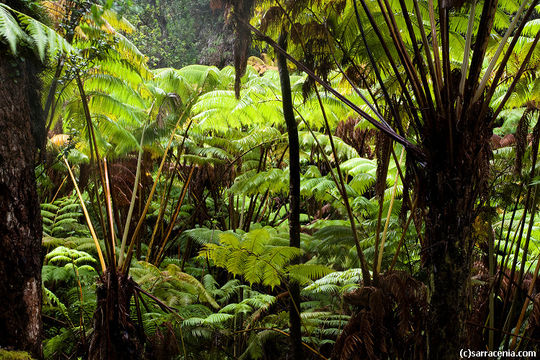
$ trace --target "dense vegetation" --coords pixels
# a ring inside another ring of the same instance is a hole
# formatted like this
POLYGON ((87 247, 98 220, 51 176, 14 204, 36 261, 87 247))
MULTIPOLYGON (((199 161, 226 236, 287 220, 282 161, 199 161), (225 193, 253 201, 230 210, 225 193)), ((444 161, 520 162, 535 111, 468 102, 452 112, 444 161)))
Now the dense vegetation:
POLYGON ((539 1, 327 1, 134 1, 129 5, 107 1, 14 1, 0 1, 0 80, 9 79, 0 86, 0 133, 9 143, 0 142, 0 207, 7 225, 0 225, 2 241, 0 268, 0 292, 11 292, 12 303, 29 293, 9 288, 11 272, 42 283, 37 300, 18 303, 42 317, 28 320, 4 303, 0 314, 0 348, 23 350, 47 359, 456 359, 460 349, 540 351, 540 229, 537 217, 540 93, 539 1), (35 172, 35 180, 14 184, 17 167, 35 172), (18 321, 22 330, 35 320, 34 338, 24 330, 13 337, 18 321), (40 226, 42 239, 29 231, 40 226), (9 189, 20 189, 21 202, 9 189))

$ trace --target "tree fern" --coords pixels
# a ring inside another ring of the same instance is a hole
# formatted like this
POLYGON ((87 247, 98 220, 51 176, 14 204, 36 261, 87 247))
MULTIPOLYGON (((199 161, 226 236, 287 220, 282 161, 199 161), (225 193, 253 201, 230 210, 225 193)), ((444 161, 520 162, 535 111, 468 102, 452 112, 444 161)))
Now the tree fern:
POLYGON ((54 30, 35 19, 11 8, 7 4, 0 3, 0 37, 9 44, 11 50, 15 55, 17 52, 17 46, 27 46, 34 50, 42 61, 46 60, 46 55, 52 58, 60 53, 68 53, 72 50, 71 45, 54 30), (13 15, 15 15, 20 20, 18 22, 13 15))
POLYGON ((292 259, 302 254, 300 249, 287 246, 279 245, 282 241, 275 230, 270 228, 263 228, 253 230, 243 235, 239 235, 232 233, 220 233, 220 244, 207 244, 200 253, 199 257, 208 257, 216 266, 226 268, 231 274, 241 276, 250 283, 260 283, 264 285, 273 287, 280 284, 284 278, 292 272, 299 278, 315 278, 333 270, 320 266, 314 266, 310 264, 297 265, 293 267, 286 267, 292 259))
POLYGON ((202 284, 192 276, 181 271, 179 267, 173 264, 169 264, 163 271, 149 263, 140 261, 138 267, 133 267, 130 272, 134 278, 141 286, 157 296, 163 301, 171 306, 178 304, 186 305, 199 300, 210 305, 215 308, 219 308, 219 306, 212 296, 208 293, 202 284))
POLYGON ((359 287, 359 282, 361 278, 361 269, 356 268, 346 270, 333 272, 315 281, 311 284, 307 286, 302 290, 302 294, 306 296, 310 294, 325 293, 323 294, 332 295, 340 294, 347 290, 351 290, 351 286, 359 287))

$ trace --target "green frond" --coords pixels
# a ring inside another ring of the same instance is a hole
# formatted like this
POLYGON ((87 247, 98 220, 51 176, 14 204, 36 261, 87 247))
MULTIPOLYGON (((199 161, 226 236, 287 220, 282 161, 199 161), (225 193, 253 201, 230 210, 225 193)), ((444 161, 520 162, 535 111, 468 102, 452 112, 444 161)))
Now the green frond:
POLYGON ((17 54, 17 46, 21 40, 25 40, 27 36, 26 35, 10 12, 12 9, 6 5, 0 2, 0 35, 9 45, 12 53, 17 54))
POLYGON ((335 271, 327 266, 316 264, 296 264, 294 265, 288 265, 287 269, 290 278, 297 282, 301 284, 305 284, 329 274, 335 271))
POLYGON ((234 304, 229 304, 223 307, 220 311, 220 313, 225 313, 237 315, 235 314, 247 314, 253 311, 253 308, 247 304, 242 303, 238 304, 239 303, 232 303, 234 304))
POLYGON ((43 62, 48 54, 51 58, 61 53, 68 53, 72 51, 71 45, 55 31, 49 27, 35 19, 29 16, 19 12, 0 2, 0 38, 2 38, 9 44, 12 53, 17 54, 17 46, 27 46, 34 50, 43 62), (12 14, 15 14, 21 23, 19 24, 12 14))
POLYGON ((287 270, 286 266, 295 258, 302 254, 302 250, 294 247, 283 246, 274 244, 274 240, 281 244, 282 240, 275 230, 267 228, 262 228, 253 230, 241 236, 236 234, 227 232, 220 235, 220 245, 216 244, 207 244, 200 252, 200 257, 206 257, 214 262, 214 265, 225 268, 229 272, 234 275, 242 276, 246 281, 252 284, 257 283, 273 287, 280 284, 282 280, 287 274, 287 270))
POLYGON ((350 285, 358 286, 361 276, 361 269, 357 268, 355 268, 342 271, 332 272, 317 280, 312 284, 309 285, 302 290, 302 294, 314 293, 341 294, 345 288, 350 289, 350 285))
POLYGON ((268 190, 272 194, 281 194, 286 192, 288 188, 288 169, 273 168, 273 169, 266 171, 261 171, 257 173, 256 170, 248 171, 236 178, 234 184, 228 189, 232 193, 243 195, 252 195, 258 193, 263 193, 268 190))
POLYGON ((255 295, 250 296, 244 300, 243 299, 242 304, 247 304, 253 308, 254 309, 258 309, 267 307, 275 303, 276 299, 276 297, 268 294, 264 294, 255 292, 255 295))
POLYGON ((220 307, 213 297, 197 279, 190 275, 181 271, 180 267, 174 264, 168 264, 163 271, 151 264, 143 261, 138 261, 137 266, 130 268, 130 273, 137 282, 143 287, 170 306, 185 306, 193 303, 199 300, 202 302, 210 305, 216 309, 220 307))
POLYGON ((90 97, 89 105, 91 112, 94 114, 102 114, 114 119, 123 119, 128 123, 140 125, 146 118, 146 114, 144 110, 134 105, 129 104, 122 101, 113 96, 112 94, 99 91, 92 91, 87 93, 90 97))
POLYGON ((60 311, 65 317, 65 318, 69 319, 69 316, 66 307, 54 293, 45 287, 43 287, 44 302, 45 304, 43 305, 47 305, 57 307, 60 311))
POLYGON ((199 90, 206 92, 210 91, 219 86, 222 75, 218 68, 213 66, 199 65, 190 65, 185 67, 178 70, 179 74, 188 81, 188 83, 192 84, 199 90))
POLYGON ((190 238, 198 244, 203 245, 211 243, 217 244, 221 233, 221 231, 212 229, 202 228, 197 228, 184 231, 182 235, 183 236, 190 238))
POLYGON ((117 13, 106 8, 101 15, 102 20, 104 20, 113 28, 119 31, 123 31, 127 33, 132 33, 130 32, 136 31, 134 25, 130 23, 127 19, 123 17, 119 17, 117 13))
POLYGON ((115 35, 116 40, 115 48, 122 57, 123 58, 128 60, 138 71, 144 79, 150 79, 152 75, 150 71, 147 66, 147 59, 145 55, 141 53, 137 47, 130 41, 124 36, 116 32, 115 35))
POLYGON ((229 320, 234 317, 233 315, 224 313, 214 313, 205 318, 192 317, 183 321, 183 326, 190 327, 195 326, 199 326, 203 325, 215 327, 218 326, 222 326, 229 320))
POLYGON ((45 256, 45 263, 53 264, 58 265, 73 264, 78 265, 89 264, 93 264, 97 263, 96 259, 92 256, 86 252, 68 248, 63 246, 59 246, 50 252, 45 256))
POLYGON ((60 333, 48 339, 44 342, 43 351, 45 358, 53 358, 58 354, 68 354, 72 352, 77 340, 80 336, 79 332, 83 330, 78 327, 71 327, 67 328, 63 327, 65 328, 61 328, 60 333))
POLYGON ((53 29, 34 19, 22 14, 19 17, 22 25, 24 25, 30 37, 32 44, 42 61, 45 60, 45 56, 47 55, 51 58, 57 57, 59 53, 70 54, 73 50, 71 45, 53 29))
POLYGON ((262 358, 264 354, 263 347, 266 342, 270 342, 275 341, 276 337, 281 336, 274 331, 270 330, 264 330, 251 334, 251 335, 248 341, 248 345, 245 351, 239 358, 239 360, 256 359, 262 358))
POLYGON ((220 307, 214 299, 206 290, 204 286, 196 279, 192 276, 186 273, 182 272, 180 268, 173 264, 168 265, 163 273, 166 277, 168 275, 175 278, 179 281, 188 283, 196 288, 200 299, 204 302, 209 304, 216 309, 220 307))
POLYGON ((153 70, 154 76, 152 82, 156 84, 163 92, 168 93, 173 93, 177 94, 185 103, 192 94, 194 90, 193 85, 181 75, 178 70, 170 68, 165 68, 163 69, 159 69, 153 70))
POLYGON ((327 201, 332 201, 334 197, 332 195, 337 191, 335 182, 328 177, 319 177, 315 178, 306 179, 301 182, 300 192, 302 196, 310 197, 314 197, 318 200, 327 201))

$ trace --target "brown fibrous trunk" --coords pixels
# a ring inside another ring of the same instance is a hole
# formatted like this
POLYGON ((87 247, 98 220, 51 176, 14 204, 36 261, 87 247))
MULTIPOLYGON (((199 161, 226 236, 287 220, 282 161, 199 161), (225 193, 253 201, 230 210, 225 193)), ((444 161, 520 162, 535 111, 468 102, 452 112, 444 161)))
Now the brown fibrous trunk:
POLYGON ((134 294, 134 283, 131 278, 125 274, 118 273, 114 270, 109 269, 105 273, 101 275, 97 288, 97 307, 94 316, 94 331, 90 343, 88 354, 88 360, 99 360, 103 359, 114 360, 135 360, 144 358, 142 333, 131 320, 130 315, 130 305, 131 299, 134 294))

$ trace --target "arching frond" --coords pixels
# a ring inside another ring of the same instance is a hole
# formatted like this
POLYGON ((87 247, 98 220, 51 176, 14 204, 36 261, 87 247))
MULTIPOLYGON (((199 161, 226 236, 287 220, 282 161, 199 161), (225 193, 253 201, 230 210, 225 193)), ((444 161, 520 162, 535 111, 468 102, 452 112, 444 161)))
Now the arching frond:
POLYGON ((17 46, 25 46, 29 47, 36 52, 40 59, 44 61, 47 55, 52 58, 60 53, 69 53, 72 49, 71 45, 55 31, 49 27, 35 19, 11 8, 7 4, 0 3, 0 38, 3 38, 9 45, 13 53, 17 54, 17 46), (19 19, 20 23, 15 19, 15 15, 19 19))

